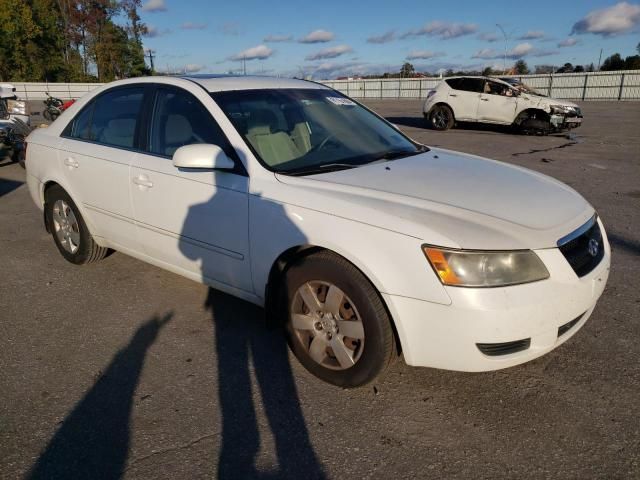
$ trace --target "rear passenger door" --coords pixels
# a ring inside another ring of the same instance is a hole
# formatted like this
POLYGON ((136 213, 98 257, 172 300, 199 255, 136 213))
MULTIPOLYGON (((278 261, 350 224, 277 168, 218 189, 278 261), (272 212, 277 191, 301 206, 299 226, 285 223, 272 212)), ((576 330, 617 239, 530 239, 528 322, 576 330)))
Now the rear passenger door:
POLYGON ((138 225, 138 234, 146 255, 168 269, 222 289, 230 287, 253 293, 249 262, 248 225, 248 178, 234 150, 208 110, 194 94, 180 88, 163 85, 158 86, 147 107, 148 128, 145 134, 145 152, 135 155, 129 179, 135 219, 138 225), (179 147, 196 143, 216 144, 224 150, 228 157, 236 161, 236 170, 229 171, 193 169, 178 169, 173 165, 172 156, 179 147))
POLYGON ((484 82, 482 78, 454 78, 445 80, 451 89, 449 92, 447 101, 453 110, 456 120, 465 121, 476 121, 478 105, 484 82))
POLYGON ((70 193, 76 203, 80 203, 87 217, 93 235, 106 238, 115 248, 137 250, 136 234, 129 191, 129 170, 136 146, 140 115, 143 103, 144 86, 128 86, 111 89, 99 95, 83 108, 65 130, 59 156, 70 193))

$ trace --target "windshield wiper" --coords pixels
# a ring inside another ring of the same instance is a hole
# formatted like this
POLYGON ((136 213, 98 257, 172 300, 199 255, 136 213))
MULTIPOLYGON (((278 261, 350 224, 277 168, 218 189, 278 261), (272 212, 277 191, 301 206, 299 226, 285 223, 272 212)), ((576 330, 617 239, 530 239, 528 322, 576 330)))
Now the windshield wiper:
POLYGON ((328 164, 323 164, 306 167, 301 167, 301 168, 288 171, 278 172, 288 175, 297 176, 320 173, 325 173, 342 170, 353 168, 359 165, 343 163, 326 163, 328 164))
POLYGON ((415 151, 399 150, 393 151, 393 150, 385 152, 373 158, 372 161, 387 160, 393 160, 412 156, 420 154, 429 151, 428 147, 423 147, 415 151))

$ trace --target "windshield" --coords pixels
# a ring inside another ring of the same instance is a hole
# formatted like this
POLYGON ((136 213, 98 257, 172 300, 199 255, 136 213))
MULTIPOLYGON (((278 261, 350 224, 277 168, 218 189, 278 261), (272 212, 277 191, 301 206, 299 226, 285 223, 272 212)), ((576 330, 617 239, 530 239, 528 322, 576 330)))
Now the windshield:
POLYGON ((258 90, 213 92, 212 96, 264 166, 275 172, 291 174, 309 174, 354 167, 379 160, 389 160, 422 152, 427 148, 415 144, 392 126, 352 100, 334 91, 326 89, 264 89, 258 90))
POLYGON ((523 93, 525 93, 540 96, 547 96, 543 94, 530 87, 524 83, 518 80, 509 78, 510 79, 501 79, 510 84, 516 89, 523 93))

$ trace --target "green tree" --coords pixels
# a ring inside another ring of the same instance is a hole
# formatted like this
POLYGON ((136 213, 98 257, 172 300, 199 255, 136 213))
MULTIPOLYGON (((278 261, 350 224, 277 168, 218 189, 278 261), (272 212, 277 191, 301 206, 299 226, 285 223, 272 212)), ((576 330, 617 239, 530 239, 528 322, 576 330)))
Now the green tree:
POLYGON ((516 61, 514 65, 513 69, 516 74, 526 74, 530 73, 530 71, 526 62, 522 59, 516 61))
POLYGON ((407 62, 405 62, 402 66, 400 72, 401 77, 405 78, 406 77, 410 77, 414 76, 415 72, 415 68, 414 67, 411 63, 407 62))
POLYGON ((640 69, 640 55, 632 55, 634 56, 630 56, 626 57, 625 62, 625 66, 624 68, 628 70, 635 70, 640 69))
POLYGON ((585 68, 581 65, 576 65, 573 70, 573 72, 580 73, 584 72, 585 70, 585 68))
POLYGON ((625 62, 619 53, 615 53, 605 59, 602 65, 600 70, 605 71, 610 71, 621 70, 625 69, 625 62))

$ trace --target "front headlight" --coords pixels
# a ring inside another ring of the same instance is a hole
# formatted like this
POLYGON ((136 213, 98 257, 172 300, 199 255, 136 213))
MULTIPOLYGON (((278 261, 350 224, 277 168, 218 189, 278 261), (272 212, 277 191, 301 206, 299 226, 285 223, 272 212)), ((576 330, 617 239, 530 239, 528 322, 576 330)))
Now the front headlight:
POLYGON ((25 101, 17 100, 8 100, 7 105, 8 109, 11 114, 29 115, 28 106, 25 101))
POLYGON ((423 246, 423 250, 428 260, 443 284, 451 286, 476 287, 492 287, 513 285, 533 282, 549 278, 549 274, 543 263, 533 251, 529 250, 505 251, 496 251, 452 250, 429 246, 423 246))
POLYGON ((561 105, 551 105, 550 108, 552 114, 565 114, 569 113, 573 111, 573 107, 561 105))

